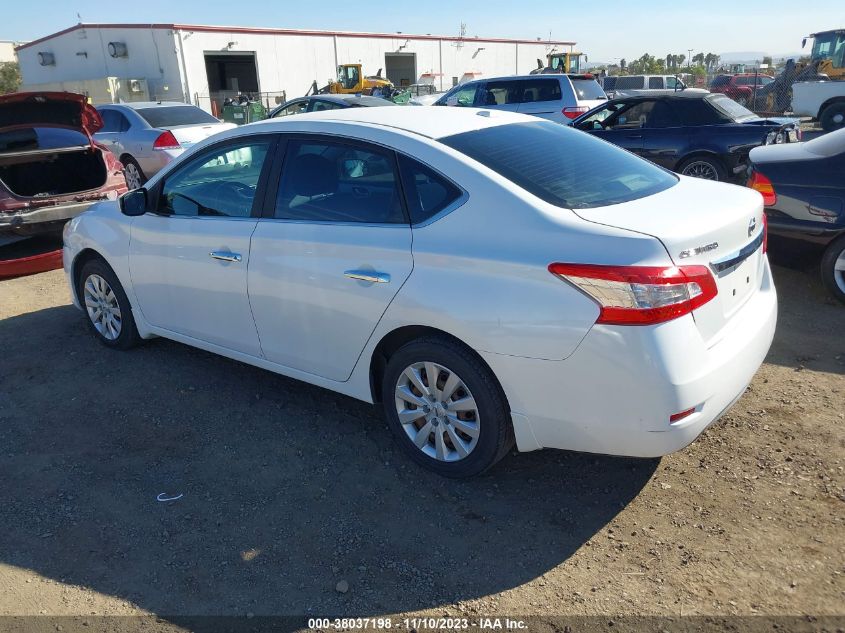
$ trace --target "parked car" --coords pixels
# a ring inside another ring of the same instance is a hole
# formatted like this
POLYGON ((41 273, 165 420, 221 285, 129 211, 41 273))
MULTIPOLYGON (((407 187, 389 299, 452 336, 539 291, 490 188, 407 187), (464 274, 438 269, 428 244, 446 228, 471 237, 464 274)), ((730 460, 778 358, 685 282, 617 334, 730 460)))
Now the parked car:
POLYGON ((607 76, 603 78, 602 87, 609 98, 616 98, 624 96, 633 96, 658 93, 662 94, 685 90, 689 90, 697 92, 708 92, 704 90, 689 87, 679 78, 673 75, 620 75, 616 76, 607 76))
POLYGON ((288 101, 271 111, 269 118, 275 118, 305 113, 354 107, 370 107, 395 106, 396 104, 385 98, 356 94, 340 94, 334 95, 325 94, 297 98, 288 101))
POLYGON ((21 238, 47 234, 60 235, 64 222, 89 208, 93 203, 104 200, 115 200, 127 190, 123 175, 123 168, 117 158, 93 140, 92 136, 102 125, 101 118, 83 95, 71 93, 31 92, 0 95, 0 245, 7 245, 21 238))
POLYGON ((95 135, 95 140, 109 148, 124 163, 126 182, 130 189, 138 188, 165 166, 194 144, 218 132, 235 127, 232 123, 223 122, 198 107, 189 104, 174 102, 136 102, 132 103, 101 105, 97 107, 103 121, 103 126, 95 135))
POLYGON ((800 128, 794 119, 763 119, 721 94, 693 93, 686 90, 673 95, 645 96, 616 99, 603 104, 572 122, 573 126, 642 156, 666 168, 688 176, 720 181, 735 180, 745 176, 748 152, 754 147, 768 143, 794 142, 800 139, 800 128))
POLYGON ((773 238, 773 249, 785 254, 790 252, 811 250, 821 255, 821 275, 824 283, 834 297, 845 304, 845 177, 845 128, 800 144, 762 147, 750 151, 751 173, 748 184, 763 195, 769 228, 773 238))
POLYGON ((774 78, 766 75, 749 73, 743 73, 732 75, 719 75, 712 80, 710 87, 710 92, 715 93, 724 94, 741 105, 746 107, 754 105, 754 96, 759 89, 773 82, 774 78))
POLYGON ((560 122, 567 122, 607 100, 606 96, 592 74, 557 74, 502 77, 472 81, 456 86, 439 98, 433 105, 438 106, 462 106, 518 112, 560 122))
POLYGON ((795 115, 812 117, 818 120, 824 130, 829 132, 845 127, 845 81, 817 81, 797 82, 792 85, 792 110, 795 115))
POLYGON ((522 451, 548 447, 652 458, 685 447, 739 398, 769 349, 776 322, 776 296, 765 251, 762 200, 755 191, 677 176, 622 150, 564 126, 524 115, 458 108, 359 108, 276 119, 226 132, 197 146, 139 189, 73 220, 65 235, 64 262, 76 306, 84 308, 91 332, 107 347, 124 349, 156 334, 371 402, 381 402, 390 428, 411 459, 443 475, 458 477, 482 473, 516 445, 522 451))

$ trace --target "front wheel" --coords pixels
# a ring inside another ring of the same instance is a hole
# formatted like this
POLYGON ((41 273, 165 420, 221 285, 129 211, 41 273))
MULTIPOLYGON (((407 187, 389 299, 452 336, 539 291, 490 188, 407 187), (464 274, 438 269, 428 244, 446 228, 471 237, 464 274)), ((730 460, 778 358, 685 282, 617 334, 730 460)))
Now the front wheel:
POLYGON ((683 175, 707 180, 718 181, 724 181, 726 177, 725 169, 717 159, 705 156, 699 156, 685 160, 678 168, 678 172, 683 175))
POLYGON ((115 274, 103 260, 97 259, 85 263, 81 271, 78 282, 77 295, 86 313, 88 325, 99 341, 108 347, 124 350, 136 346, 140 339, 134 320, 131 307, 127 297, 115 274))
POLYGON ((391 356, 385 370, 382 387, 384 409, 388 424, 402 448, 411 459, 428 469, 446 477, 463 478, 477 475, 488 469, 506 455, 514 443, 509 408, 500 386, 489 368, 471 351, 458 343, 445 337, 431 337, 407 343, 391 356))
POLYGON ((821 266, 821 274, 823 282, 832 295, 841 302, 845 304, 845 235, 830 244, 822 257, 821 266))

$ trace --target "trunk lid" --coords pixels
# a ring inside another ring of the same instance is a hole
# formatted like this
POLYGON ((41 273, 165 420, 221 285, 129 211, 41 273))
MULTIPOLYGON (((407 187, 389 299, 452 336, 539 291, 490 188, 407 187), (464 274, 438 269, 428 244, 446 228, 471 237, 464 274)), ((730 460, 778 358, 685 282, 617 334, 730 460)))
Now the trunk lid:
POLYGON ((169 130, 183 147, 188 147, 224 130, 236 127, 236 125, 227 123, 211 123, 207 124, 197 125, 165 126, 159 129, 169 130))
POLYGON ((574 209, 575 213, 586 220, 650 235, 661 241, 675 266, 702 265, 707 267, 715 278, 718 290, 716 298, 694 311, 693 316, 704 339, 714 345, 722 329, 760 287, 763 270, 762 244, 763 230, 763 211, 762 196, 750 189, 681 176, 676 186, 657 194, 622 204, 589 209, 574 209))
POLYGON ((88 103, 86 97, 80 94, 59 92, 23 92, 0 96, 0 130, 37 126, 63 127, 83 132, 93 144, 91 136, 103 127, 102 119, 94 106, 88 103))

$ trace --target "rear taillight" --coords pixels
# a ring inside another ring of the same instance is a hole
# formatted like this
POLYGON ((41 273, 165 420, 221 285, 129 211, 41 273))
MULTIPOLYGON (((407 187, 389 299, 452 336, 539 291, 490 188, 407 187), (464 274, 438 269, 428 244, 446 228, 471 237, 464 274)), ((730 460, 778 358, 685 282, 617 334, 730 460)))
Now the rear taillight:
POLYGON ((616 266, 581 264, 553 263, 548 268, 550 272, 571 283, 596 301, 602 309, 596 323, 619 325, 651 325, 671 320, 690 313, 715 297, 718 292, 714 277, 706 266, 696 265, 676 267, 616 266))
POLYGON ((761 193, 765 206, 774 206, 777 202, 777 196, 772 183, 771 180, 757 170, 753 170, 747 186, 761 193))
POLYGON ((585 113, 590 109, 585 106, 579 106, 577 107, 564 107, 561 112, 566 117, 573 120, 585 113))
POLYGON ((160 134, 153 143, 153 149, 157 150, 174 149, 179 149, 181 146, 179 142, 172 133, 171 131, 167 130, 160 134))

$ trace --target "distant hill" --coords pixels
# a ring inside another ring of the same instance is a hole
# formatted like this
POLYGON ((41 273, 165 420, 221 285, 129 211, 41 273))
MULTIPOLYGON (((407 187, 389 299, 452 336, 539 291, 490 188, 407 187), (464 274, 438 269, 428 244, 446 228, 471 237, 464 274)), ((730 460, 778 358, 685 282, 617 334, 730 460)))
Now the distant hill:
POLYGON ((770 56, 775 60, 788 59, 790 58, 797 59, 804 54, 808 54, 809 51, 802 52, 780 53, 769 53, 761 51, 742 51, 738 52, 726 52, 720 54, 720 62, 729 64, 732 63, 752 63, 756 61, 761 61, 763 57, 770 56))

